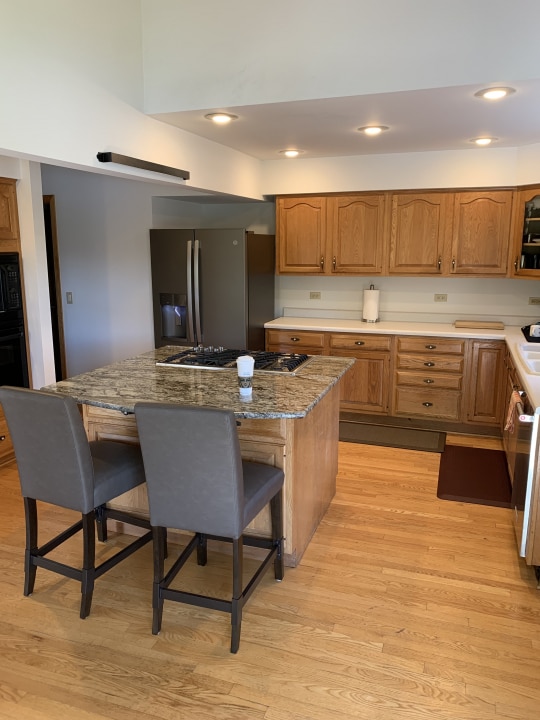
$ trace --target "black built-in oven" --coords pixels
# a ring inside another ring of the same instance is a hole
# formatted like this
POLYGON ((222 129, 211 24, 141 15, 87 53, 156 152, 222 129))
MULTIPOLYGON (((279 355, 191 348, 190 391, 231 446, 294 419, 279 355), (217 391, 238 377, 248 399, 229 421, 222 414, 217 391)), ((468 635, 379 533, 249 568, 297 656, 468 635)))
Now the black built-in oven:
POLYGON ((0 385, 9 385, 23 387, 29 387, 28 367, 26 347, 20 270, 19 257, 17 253, 0 253, 0 385))

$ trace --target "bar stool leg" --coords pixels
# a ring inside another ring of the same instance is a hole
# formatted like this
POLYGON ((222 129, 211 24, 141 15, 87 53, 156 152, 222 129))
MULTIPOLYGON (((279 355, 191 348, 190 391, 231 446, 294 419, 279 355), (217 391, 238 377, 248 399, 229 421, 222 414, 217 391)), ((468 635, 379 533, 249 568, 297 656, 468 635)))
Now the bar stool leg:
POLYGON ((203 566, 207 565, 207 535, 200 533, 198 533, 197 557, 197 561, 198 565, 203 566))
POLYGON ((153 607, 153 616, 152 633, 155 635, 159 634, 161 628, 164 600, 161 594, 161 588, 160 584, 163 578, 164 572, 164 561, 166 550, 166 529, 158 526, 152 526, 153 544, 153 564, 154 568, 153 589, 152 603, 153 607))
POLYGON ((108 537, 107 532, 107 513, 105 505, 100 505, 95 509, 96 515, 96 521, 98 540, 101 542, 106 542, 108 537))
POLYGON ((38 534, 37 505, 36 500, 31 498, 25 497, 24 502, 26 529, 26 537, 25 560, 24 567, 25 571, 24 590, 24 596, 30 596, 34 589, 37 567, 32 560, 38 548, 38 534))
POLYGON ((82 595, 81 599, 80 614, 81 619, 85 619, 89 615, 91 607, 95 577, 95 510, 82 515, 83 530, 83 561, 81 587, 81 591, 82 595))
POLYGON ((239 648, 240 640, 242 618, 243 602, 243 537, 237 539, 233 539, 233 594, 231 606, 231 653, 237 653, 239 648))
POLYGON ((284 574, 283 539, 283 507, 282 500, 283 493, 281 489, 270 501, 272 532, 273 543, 277 544, 277 551, 274 562, 274 569, 275 579, 279 581, 283 580, 284 574))

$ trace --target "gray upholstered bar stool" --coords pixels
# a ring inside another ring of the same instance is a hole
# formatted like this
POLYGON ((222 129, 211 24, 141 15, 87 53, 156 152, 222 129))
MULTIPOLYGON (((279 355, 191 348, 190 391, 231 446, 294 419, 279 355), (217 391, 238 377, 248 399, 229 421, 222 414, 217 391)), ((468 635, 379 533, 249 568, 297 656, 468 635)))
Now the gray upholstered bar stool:
POLYGON ((85 618, 90 612, 95 579, 150 541, 152 537, 148 520, 108 508, 106 503, 144 482, 145 476, 139 447, 111 441, 88 441, 77 404, 72 398, 34 390, 4 386, 0 388, 0 399, 13 442, 24 503, 26 524, 25 574, 24 595, 30 595, 34 589, 37 567, 42 567, 81 582, 80 618, 85 618), (96 567, 95 562, 95 520, 99 539, 105 541, 107 537, 107 517, 145 528, 149 531, 96 567), (38 533, 37 500, 80 512, 83 518, 42 546, 38 547, 38 533), (75 568, 45 556, 82 529, 83 535, 83 556, 82 569, 75 568))
POLYGON ((135 411, 147 482, 150 516, 154 542, 153 633, 158 634, 161 628, 164 599, 225 611, 231 614, 231 652, 236 653, 239 647, 243 607, 273 560, 275 579, 282 580, 284 573, 282 546, 283 542, 282 490, 284 478, 283 471, 272 466, 242 460, 234 413, 225 410, 156 403, 137 403, 135 411), (233 556, 233 577, 232 600, 225 600, 169 588, 170 584, 195 549, 199 566, 207 563, 207 538, 232 542, 233 556), (168 572, 164 574, 165 541, 167 528, 175 528, 196 533, 168 572), (272 538, 243 535, 245 528, 267 504, 271 504, 272 538), (243 575, 243 544, 268 549, 264 559, 244 588, 243 575))

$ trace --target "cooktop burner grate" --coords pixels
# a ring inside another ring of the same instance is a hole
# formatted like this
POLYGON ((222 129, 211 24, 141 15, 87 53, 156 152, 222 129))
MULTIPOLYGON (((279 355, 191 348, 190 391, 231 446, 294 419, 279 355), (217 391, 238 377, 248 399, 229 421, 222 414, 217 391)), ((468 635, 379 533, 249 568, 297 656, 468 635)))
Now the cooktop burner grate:
POLYGON ((236 358, 242 355, 249 355, 253 357, 255 362, 255 370, 271 372, 279 372, 292 374, 310 360, 309 355, 268 351, 249 351, 243 350, 194 348, 185 350, 170 356, 156 364, 161 366, 192 367, 216 369, 236 368, 236 358))

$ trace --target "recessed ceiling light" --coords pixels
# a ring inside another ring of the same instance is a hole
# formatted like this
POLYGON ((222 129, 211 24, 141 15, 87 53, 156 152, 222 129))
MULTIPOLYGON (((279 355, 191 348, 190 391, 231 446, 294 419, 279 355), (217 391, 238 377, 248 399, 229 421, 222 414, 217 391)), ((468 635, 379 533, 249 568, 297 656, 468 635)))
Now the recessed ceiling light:
POLYGON ((474 138, 469 141, 474 143, 480 146, 486 146, 497 140, 499 138, 489 137, 477 137, 479 138, 474 138))
POLYGON ((359 127, 357 130, 369 136, 375 136, 380 134, 380 133, 389 129, 388 126, 377 125, 379 126, 367 126, 359 127))
POLYGON ((478 97, 489 100, 496 100, 501 99, 515 92, 515 89, 508 87, 492 87, 483 89, 475 93, 475 97, 478 97))
POLYGON ((232 114, 226 113, 210 113, 205 115, 205 118, 211 120, 215 123, 221 125, 227 124, 233 120, 238 119, 238 116, 232 114))
POLYGON ((282 150, 280 150, 279 153, 284 155, 289 158, 294 158, 303 153, 304 151, 290 148, 292 149, 282 150))

